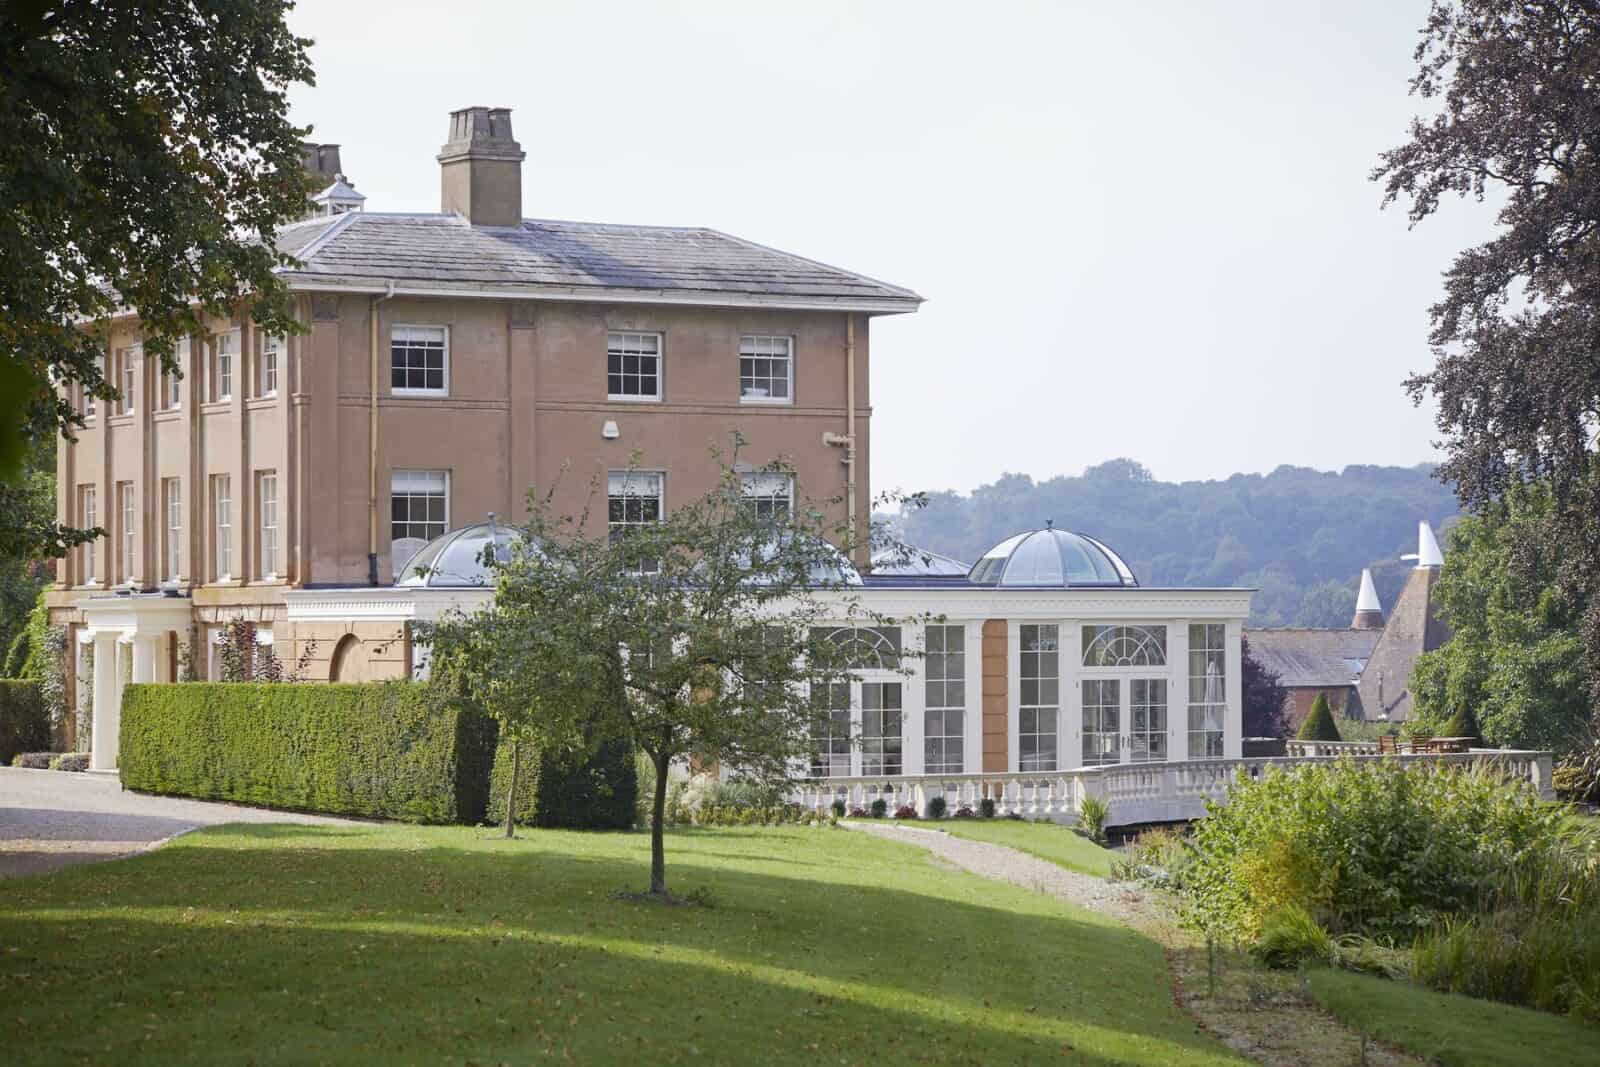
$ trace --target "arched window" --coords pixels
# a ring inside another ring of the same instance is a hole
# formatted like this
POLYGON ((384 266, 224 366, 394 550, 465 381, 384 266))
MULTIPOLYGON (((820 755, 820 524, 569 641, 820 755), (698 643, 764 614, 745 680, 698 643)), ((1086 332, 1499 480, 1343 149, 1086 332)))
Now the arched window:
POLYGON ((1166 665, 1166 626, 1095 626, 1083 626, 1083 666, 1088 667, 1156 667, 1166 665))
POLYGON ((841 651, 847 665, 854 669, 898 669, 900 650, 900 628, 896 626, 874 627, 860 627, 842 626, 830 630, 814 631, 817 635, 835 644, 841 651))

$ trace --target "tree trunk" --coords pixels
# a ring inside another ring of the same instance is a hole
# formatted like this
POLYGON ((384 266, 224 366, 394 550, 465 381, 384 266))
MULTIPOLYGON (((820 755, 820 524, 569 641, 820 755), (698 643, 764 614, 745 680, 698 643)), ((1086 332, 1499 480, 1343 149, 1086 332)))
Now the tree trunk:
POLYGON ((511 757, 512 759, 506 818, 504 830, 506 839, 513 839, 515 835, 515 823, 520 763, 520 739, 513 740, 511 757))
POLYGON ((651 876, 650 893, 655 894, 665 894, 664 865, 664 819, 668 780, 669 758, 664 754, 652 756, 655 768, 655 784, 651 828, 651 876))

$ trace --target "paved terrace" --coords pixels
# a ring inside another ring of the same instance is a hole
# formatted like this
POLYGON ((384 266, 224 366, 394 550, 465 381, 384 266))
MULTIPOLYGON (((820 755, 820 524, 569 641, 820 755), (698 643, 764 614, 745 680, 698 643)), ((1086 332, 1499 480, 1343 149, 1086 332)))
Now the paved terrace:
POLYGON ((77 863, 116 858, 142 851, 178 834, 200 827, 228 823, 292 823, 310 825, 346 824, 349 820, 185 799, 151 796, 123 790, 117 778, 111 775, 0 767, 0 879, 47 872, 77 863))

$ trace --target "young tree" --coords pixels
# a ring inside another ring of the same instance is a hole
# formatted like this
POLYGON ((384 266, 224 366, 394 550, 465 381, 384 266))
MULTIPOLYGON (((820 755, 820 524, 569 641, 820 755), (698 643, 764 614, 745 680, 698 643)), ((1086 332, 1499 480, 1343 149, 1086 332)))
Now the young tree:
POLYGON ((1282 738, 1288 730, 1283 713, 1288 691, 1281 683, 1280 676, 1263 666, 1252 654, 1247 637, 1242 640, 1241 665, 1241 695, 1244 736, 1282 738))
POLYGON ((1311 708, 1297 734, 1297 739, 1303 741, 1341 741, 1341 736, 1334 720, 1326 694, 1320 692, 1314 700, 1311 708))
POLYGON ((607 695, 615 690, 610 661, 596 656, 592 647, 568 639, 560 623, 570 606, 562 600, 567 586, 546 569, 548 560, 538 544, 501 533, 492 535, 485 555, 495 577, 495 599, 473 612, 452 611, 436 625, 418 628, 417 642, 429 650, 431 675, 440 684, 455 685, 498 724, 501 740, 511 745, 504 833, 514 838, 522 767, 529 752, 552 757, 565 753, 576 757, 594 741, 592 724, 602 715, 607 695))
POLYGON ((828 722, 828 693, 851 677, 849 664, 860 647, 849 624, 863 616, 849 590, 854 576, 843 554, 828 541, 822 510, 757 508, 743 493, 739 475, 729 462, 714 489, 650 524, 617 526, 607 538, 592 537, 586 519, 554 516, 547 499, 534 501, 518 560, 497 575, 497 598, 529 606, 511 628, 542 630, 552 662, 571 661, 575 676, 597 679, 620 698, 593 708, 594 738, 623 737, 653 764, 650 894, 666 894, 663 834, 669 766, 678 761, 700 768, 725 768, 751 780, 784 781, 812 756, 815 730, 828 722))
POLYGON ((1441 617, 1453 631, 1450 642, 1417 658, 1410 684, 1420 722, 1435 732, 1449 735, 1448 720, 1461 709, 1472 709, 1484 739, 1494 745, 1567 751, 1586 737, 1592 682, 1580 632, 1587 602, 1559 580, 1564 559, 1542 536, 1556 505, 1555 494, 1545 485, 1513 485, 1501 502, 1486 507, 1481 515, 1464 518, 1451 529, 1443 568, 1433 593, 1441 617))
MULTIPOLYGON (((0 6, 0 309, 0 513, 10 513, 28 444, 82 424, 58 387, 75 382, 102 399, 117 396, 100 365, 105 336, 85 326, 124 308, 141 317, 145 353, 172 371, 175 339, 198 329, 201 315, 229 313, 247 298, 258 321, 274 332, 294 331, 286 287, 272 272, 281 261, 272 243, 276 227, 303 214, 307 189, 300 156, 301 129, 288 122, 287 87, 313 80, 304 39, 293 36, 284 23, 290 0, 192 0, 183 4, 39 0, 0 6)), ((51 524, 24 555, 62 551, 63 534, 51 524)))
POLYGON ((1485 509, 1525 477, 1549 482, 1554 505, 1536 535, 1558 561, 1557 578, 1569 599, 1587 599, 1584 629, 1590 685, 1600 698, 1600 456, 1596 430, 1600 408, 1600 136, 1594 73, 1600 62, 1600 8, 1583 0, 1433 0, 1415 55, 1419 68, 1411 83, 1413 94, 1439 104, 1433 117, 1414 119, 1407 142, 1384 153, 1372 176, 1385 183, 1385 205, 1405 197, 1413 225, 1434 214, 1446 195, 1502 198, 1495 237, 1459 254, 1445 276, 1444 296, 1430 309, 1436 365, 1406 383, 1414 400, 1433 394, 1449 458, 1439 471, 1472 510, 1485 509))

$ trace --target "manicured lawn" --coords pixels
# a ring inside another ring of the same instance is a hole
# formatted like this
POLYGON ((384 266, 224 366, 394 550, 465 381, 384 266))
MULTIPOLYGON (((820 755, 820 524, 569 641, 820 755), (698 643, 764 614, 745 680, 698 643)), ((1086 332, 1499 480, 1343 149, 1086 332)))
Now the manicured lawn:
POLYGON ((613 897, 647 882, 648 840, 644 835, 532 832, 513 842, 461 827, 232 827, 195 833, 139 858, 0 883, 0 1045, 7 1063, 526 1062, 549 1055, 577 1062, 970 1063, 1222 1064, 1240 1062, 1175 1009, 1159 945, 1132 931, 1043 895, 934 866, 919 848, 835 829, 739 828, 676 832, 668 838, 668 879, 677 892, 708 892, 711 907, 669 907, 613 897))
POLYGON ((1108 877, 1115 853, 1099 846, 1068 828, 1048 823, 1034 823, 1005 819, 946 819, 932 825, 953 835, 1003 845, 1026 852, 1068 869, 1100 877, 1108 877))
POLYGON ((1600 1029, 1541 1012, 1458 995, 1436 993, 1413 985, 1345 972, 1318 969, 1308 975, 1309 990, 1321 1005, 1345 1023, 1446 1067, 1510 1067, 1600 1064, 1600 1029))

